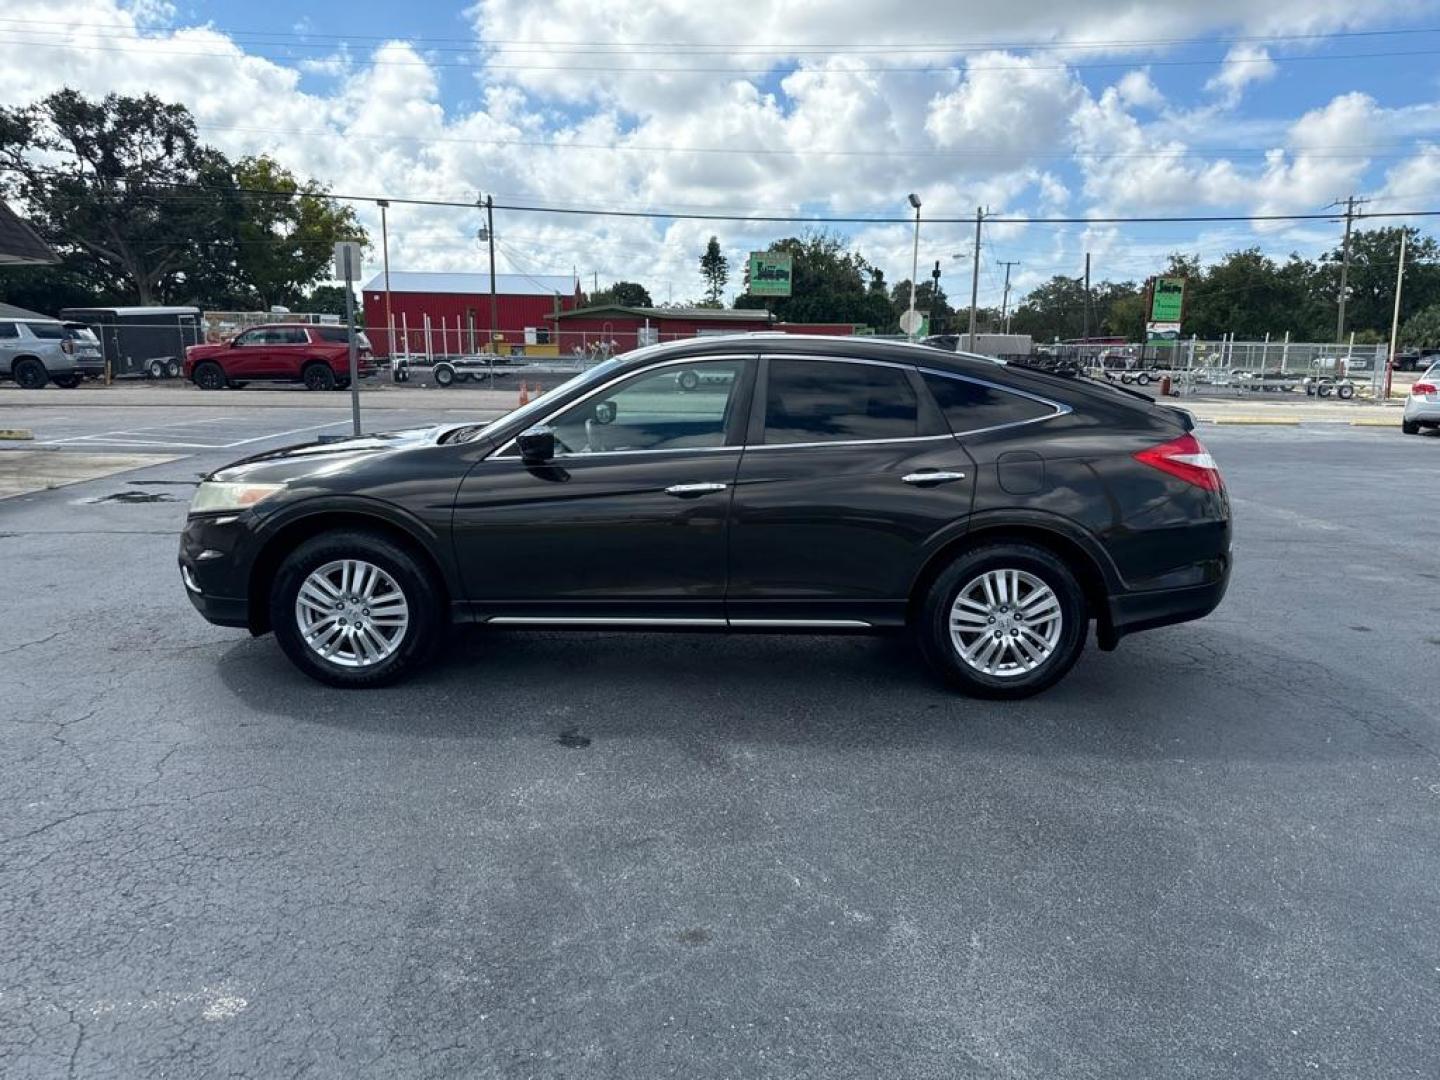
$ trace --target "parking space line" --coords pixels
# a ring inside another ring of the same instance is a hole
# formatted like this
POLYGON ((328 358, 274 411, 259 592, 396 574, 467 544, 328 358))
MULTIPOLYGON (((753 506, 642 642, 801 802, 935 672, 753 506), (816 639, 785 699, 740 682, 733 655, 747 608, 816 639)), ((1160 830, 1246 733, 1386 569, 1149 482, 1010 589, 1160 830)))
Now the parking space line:
POLYGON ((155 429, 121 430, 77 436, 54 440, 41 440, 41 445, 57 446, 66 445, 146 447, 177 448, 203 450, 229 449, 267 440, 277 439, 332 427, 349 425, 351 421, 346 419, 270 433, 221 443, 181 442, 162 437, 146 438, 150 434, 160 435, 155 429))

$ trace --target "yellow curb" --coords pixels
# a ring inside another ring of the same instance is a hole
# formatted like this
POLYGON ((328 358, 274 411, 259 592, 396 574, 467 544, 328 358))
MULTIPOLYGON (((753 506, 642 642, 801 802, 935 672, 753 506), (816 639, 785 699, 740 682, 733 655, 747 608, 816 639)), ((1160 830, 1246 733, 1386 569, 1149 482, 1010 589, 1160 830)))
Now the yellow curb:
POLYGON ((0 428, 0 440, 20 441, 33 440, 33 433, 27 429, 8 429, 0 428))
POLYGON ((1301 421, 1297 418, 1271 417, 1212 417, 1208 422, 1221 425, 1259 425, 1282 426, 1298 426, 1301 421))
POLYGON ((1363 418, 1349 421, 1350 426, 1380 427, 1395 428, 1400 426, 1391 418, 1363 418))

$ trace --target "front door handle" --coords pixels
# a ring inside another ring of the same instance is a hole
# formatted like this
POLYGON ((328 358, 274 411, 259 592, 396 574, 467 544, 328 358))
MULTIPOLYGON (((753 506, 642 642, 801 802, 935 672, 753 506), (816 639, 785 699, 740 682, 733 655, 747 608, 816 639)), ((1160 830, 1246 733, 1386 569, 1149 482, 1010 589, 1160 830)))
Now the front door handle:
POLYGON ((931 485, 966 479, 966 474, 962 472, 946 471, 922 471, 908 474, 902 477, 903 482, 914 485, 931 485))
POLYGON ((700 483, 678 484, 667 487, 665 493, 672 496, 686 498, 727 490, 728 484, 716 482, 700 483))

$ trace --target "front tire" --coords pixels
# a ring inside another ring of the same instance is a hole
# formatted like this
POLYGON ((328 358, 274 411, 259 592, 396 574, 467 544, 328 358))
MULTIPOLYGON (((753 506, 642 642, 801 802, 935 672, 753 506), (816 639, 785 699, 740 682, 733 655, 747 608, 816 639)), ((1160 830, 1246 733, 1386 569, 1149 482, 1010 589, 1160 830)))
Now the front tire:
POLYGON ((281 563, 270 593, 270 621, 283 652, 302 672, 327 685, 347 688, 374 687, 394 683, 425 663, 439 643, 443 612, 442 592, 423 563, 408 551, 382 535, 346 530, 320 534, 303 543, 281 563))
POLYGON ((223 369, 216 362, 204 362, 197 365, 192 373, 192 380, 199 389, 208 391, 225 389, 227 382, 223 369))
POLYGON ((1047 549, 1025 543, 997 543, 961 554, 938 576, 923 600, 915 630, 920 650, 933 669, 955 687, 974 697, 1013 700, 1035 695, 1058 682, 1075 663, 1083 649, 1088 628, 1088 615, 1083 591, 1067 563, 1047 549))

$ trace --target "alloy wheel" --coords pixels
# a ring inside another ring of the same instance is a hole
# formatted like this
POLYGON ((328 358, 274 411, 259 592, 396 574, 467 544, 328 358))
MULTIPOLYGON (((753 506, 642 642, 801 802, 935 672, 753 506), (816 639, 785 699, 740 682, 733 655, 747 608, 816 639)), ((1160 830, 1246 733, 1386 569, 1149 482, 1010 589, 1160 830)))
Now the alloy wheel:
POLYGON ((959 658, 973 670, 997 678, 1015 678, 1036 670, 1054 654, 1060 640, 1063 623, 1060 601, 1053 589, 1040 578, 1026 571, 1000 568, 981 573, 960 589, 951 607, 949 618, 951 642, 959 658))
POLYGON ((403 644, 411 619, 405 593, 390 574, 372 563, 355 558, 326 562, 307 576, 297 592, 294 613, 302 640, 315 655, 334 664, 351 668, 369 668, 387 659, 403 644))

